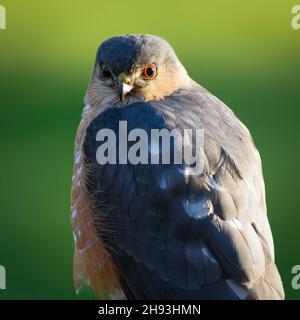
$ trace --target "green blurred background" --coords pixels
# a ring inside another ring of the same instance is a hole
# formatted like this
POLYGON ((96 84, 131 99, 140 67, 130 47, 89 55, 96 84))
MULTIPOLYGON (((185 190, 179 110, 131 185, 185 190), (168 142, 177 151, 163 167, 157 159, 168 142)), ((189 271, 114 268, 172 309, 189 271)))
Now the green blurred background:
POLYGON ((0 30, 0 97, 1 115, 0 126, 1 168, 0 195, 0 264, 5 266, 7 273, 7 291, 0 290, 0 299, 56 299, 78 299, 73 289, 72 276, 72 263, 73 241, 69 219, 69 197, 71 181, 73 141, 83 105, 83 99, 94 61, 96 49, 101 42, 112 35, 126 33, 152 33, 166 38, 173 46, 192 77, 229 105, 249 128, 262 156, 266 186, 269 217, 273 232, 278 267, 283 278, 287 299, 300 299, 300 292, 291 288, 291 270, 293 265, 300 264, 300 255, 298 233, 300 228, 299 191, 300 169, 299 131, 300 73, 300 30, 296 31, 291 28, 291 8, 298 2, 285 0, 262 0, 242 1, 237 0, 191 1, 116 1, 0 0, 7 10, 7 30, 0 30))

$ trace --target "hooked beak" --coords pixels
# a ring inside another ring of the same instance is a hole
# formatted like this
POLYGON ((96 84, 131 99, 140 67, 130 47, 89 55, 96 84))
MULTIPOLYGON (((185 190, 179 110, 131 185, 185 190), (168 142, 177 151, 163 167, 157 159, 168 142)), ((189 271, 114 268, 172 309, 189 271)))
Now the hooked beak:
POLYGON ((132 90, 133 86, 125 83, 121 81, 119 84, 119 96, 121 101, 123 101, 125 96, 126 96, 127 92, 128 93, 132 90))
POLYGON ((129 76, 126 74, 122 73, 119 77, 118 80, 118 89, 120 100, 123 101, 125 96, 126 96, 127 92, 128 93, 133 89, 133 85, 131 84, 131 80, 129 76))

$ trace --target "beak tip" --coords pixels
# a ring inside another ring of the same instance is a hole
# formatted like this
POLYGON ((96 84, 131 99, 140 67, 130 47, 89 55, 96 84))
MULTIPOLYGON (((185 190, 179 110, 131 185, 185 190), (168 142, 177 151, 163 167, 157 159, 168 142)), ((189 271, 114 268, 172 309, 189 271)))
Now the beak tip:
POLYGON ((132 86, 127 84, 123 82, 120 82, 119 86, 118 90, 119 88, 119 95, 120 101, 124 101, 125 95, 131 91, 133 87, 132 86))
POLYGON ((120 101, 123 101, 124 99, 124 97, 123 84, 124 83, 120 82, 119 86, 118 90, 119 88, 118 92, 119 90, 119 97, 120 101))

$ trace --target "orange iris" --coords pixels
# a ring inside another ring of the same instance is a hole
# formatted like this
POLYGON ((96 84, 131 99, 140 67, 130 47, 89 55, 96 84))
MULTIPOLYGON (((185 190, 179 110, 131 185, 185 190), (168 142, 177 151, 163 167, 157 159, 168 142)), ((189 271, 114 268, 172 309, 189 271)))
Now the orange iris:
POLYGON ((148 79, 154 79, 156 77, 157 71, 156 66, 155 64, 152 64, 145 66, 143 73, 144 77, 148 79))

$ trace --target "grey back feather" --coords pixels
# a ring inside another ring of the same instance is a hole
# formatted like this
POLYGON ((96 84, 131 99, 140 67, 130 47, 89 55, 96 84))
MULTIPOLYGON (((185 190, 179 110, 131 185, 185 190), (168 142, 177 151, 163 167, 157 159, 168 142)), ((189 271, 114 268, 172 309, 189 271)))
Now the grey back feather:
POLYGON ((198 85, 191 88, 179 90, 162 101, 134 104, 123 108, 112 108, 99 115, 90 125, 87 131, 85 144, 86 164, 93 168, 89 175, 87 184, 94 203, 105 203, 112 208, 106 216, 99 208, 95 214, 112 228, 112 232, 99 232, 99 236, 104 238, 118 266, 126 286, 129 298, 144 299, 178 298, 239 299, 281 299, 284 295, 279 275, 274 262, 274 251, 272 237, 266 211, 264 184, 260 158, 248 130, 223 103, 198 85), (104 126, 117 131, 119 120, 127 120, 130 128, 141 128, 148 130, 152 128, 184 129, 189 128, 204 129, 204 171, 202 175, 185 177, 181 168, 175 165, 106 165, 100 166, 95 161, 96 148, 100 145, 95 142, 95 133, 104 126))

